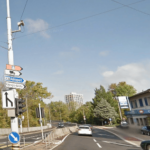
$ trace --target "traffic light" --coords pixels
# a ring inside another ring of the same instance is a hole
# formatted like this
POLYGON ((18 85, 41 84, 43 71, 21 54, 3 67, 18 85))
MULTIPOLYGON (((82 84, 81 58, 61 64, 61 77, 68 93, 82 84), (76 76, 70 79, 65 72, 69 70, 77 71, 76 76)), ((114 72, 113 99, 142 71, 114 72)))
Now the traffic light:
POLYGON ((22 114, 22 113, 26 111, 26 109, 22 109, 27 106, 24 104, 22 104, 26 101, 22 99, 16 99, 18 98, 15 99, 16 103, 16 116, 18 116, 22 114))
MULTIPOLYGON (((40 118, 40 113, 39 108, 40 107, 36 108, 36 117, 39 118, 40 118)), ((45 117, 44 108, 41 108, 41 118, 44 118, 45 117)))

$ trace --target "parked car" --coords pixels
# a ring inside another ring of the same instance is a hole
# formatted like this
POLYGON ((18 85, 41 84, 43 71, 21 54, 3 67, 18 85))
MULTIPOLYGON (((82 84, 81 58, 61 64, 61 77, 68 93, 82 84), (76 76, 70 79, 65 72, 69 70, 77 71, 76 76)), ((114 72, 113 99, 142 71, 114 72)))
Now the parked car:
POLYGON ((92 131, 90 127, 85 125, 80 125, 78 129, 78 135, 91 135, 92 137, 92 131))
POLYGON ((140 145, 143 150, 150 150, 150 141, 142 141, 140 145))
POLYGON ((63 128, 64 127, 64 123, 60 122, 58 123, 58 127, 63 128))
POLYGON ((146 134, 149 136, 150 136, 150 126, 143 126, 141 130, 141 132, 143 135, 146 134))
POLYGON ((121 125, 120 126, 124 128, 128 128, 128 123, 125 121, 121 121, 121 125))

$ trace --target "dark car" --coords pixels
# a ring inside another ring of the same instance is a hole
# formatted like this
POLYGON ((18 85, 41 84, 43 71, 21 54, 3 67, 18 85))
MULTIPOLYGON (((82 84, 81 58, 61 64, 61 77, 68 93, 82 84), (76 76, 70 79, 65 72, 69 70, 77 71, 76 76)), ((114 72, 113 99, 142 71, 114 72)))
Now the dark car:
POLYGON ((142 141, 140 146, 142 146, 140 147, 144 150, 150 150, 150 141, 142 141))
POLYGON ((60 122, 59 124, 58 122, 58 127, 63 128, 64 127, 64 123, 60 122))
POLYGON ((142 135, 143 134, 148 134, 146 135, 150 136, 150 126, 143 126, 141 130, 142 135))

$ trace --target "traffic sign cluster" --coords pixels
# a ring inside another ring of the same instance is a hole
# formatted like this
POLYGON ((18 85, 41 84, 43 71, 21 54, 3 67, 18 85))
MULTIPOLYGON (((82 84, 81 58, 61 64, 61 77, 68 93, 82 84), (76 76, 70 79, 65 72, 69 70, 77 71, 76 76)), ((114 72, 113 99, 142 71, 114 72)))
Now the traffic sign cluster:
POLYGON ((27 110, 23 109, 26 105, 22 104, 26 101, 21 99, 16 98, 14 89, 24 89, 25 87, 25 82, 27 81, 19 77, 17 77, 23 74, 19 71, 23 70, 23 68, 19 66, 11 65, 6 65, 5 75, 4 78, 5 82, 5 86, 7 90, 3 90, 2 93, 2 107, 6 109, 15 109, 15 115, 16 117, 26 111, 27 110))

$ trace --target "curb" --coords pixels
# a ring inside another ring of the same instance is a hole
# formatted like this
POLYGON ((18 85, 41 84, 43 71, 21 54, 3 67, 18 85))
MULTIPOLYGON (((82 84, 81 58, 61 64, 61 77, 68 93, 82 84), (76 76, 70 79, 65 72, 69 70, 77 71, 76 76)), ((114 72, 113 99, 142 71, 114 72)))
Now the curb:
MULTIPOLYGON (((106 131, 111 133, 117 136, 124 141, 137 147, 141 147, 136 144, 127 140, 126 140, 117 134, 111 131, 105 130, 106 131)), ((94 128, 98 128, 98 129, 100 128, 96 127, 94 128)), ((103 128, 102 130, 104 130, 103 128)))
POLYGON ((54 149, 58 146, 63 142, 64 142, 64 141, 70 134, 70 133, 64 137, 60 142, 59 144, 48 150, 53 150, 54 149))

